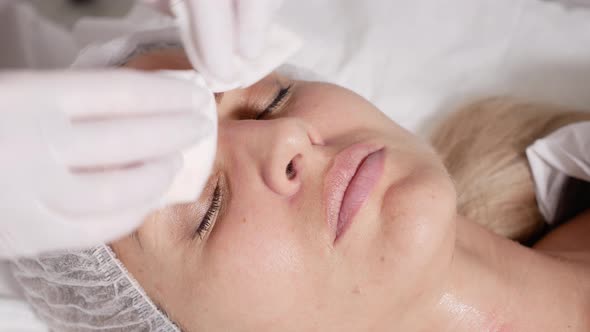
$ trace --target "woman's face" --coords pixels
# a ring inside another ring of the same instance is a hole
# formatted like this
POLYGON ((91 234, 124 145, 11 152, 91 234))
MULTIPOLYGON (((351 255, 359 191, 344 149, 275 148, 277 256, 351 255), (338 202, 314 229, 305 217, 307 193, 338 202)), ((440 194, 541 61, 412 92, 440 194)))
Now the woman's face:
MULTIPOLYGON (((353 92, 331 84, 290 80, 277 74, 271 74, 252 87, 218 94, 219 135, 215 168, 200 198, 196 202, 168 207, 150 215, 135 236, 126 237, 112 244, 120 258, 154 301, 187 331, 351 331, 388 330, 393 327, 410 326, 422 309, 434 303, 451 258, 454 242, 455 193, 445 169, 429 147, 390 120, 370 103, 353 92), (347 187, 344 202, 340 211, 341 195, 347 187), (350 178, 358 166, 358 171, 349 186, 350 178)), ((163 51, 135 58, 127 66, 142 69, 190 68, 180 51, 163 51)))

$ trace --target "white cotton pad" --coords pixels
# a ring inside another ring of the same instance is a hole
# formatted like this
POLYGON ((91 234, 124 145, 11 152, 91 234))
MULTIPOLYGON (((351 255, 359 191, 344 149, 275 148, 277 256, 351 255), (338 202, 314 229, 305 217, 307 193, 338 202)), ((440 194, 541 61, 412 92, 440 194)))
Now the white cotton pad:
MULTIPOLYGON (((212 92, 222 92, 240 88, 245 88, 255 83, 283 64, 302 47, 302 41, 297 35, 276 24, 270 26, 268 38, 260 56, 254 59, 245 59, 236 54, 233 58, 233 62, 236 72, 234 81, 230 82, 222 82, 210 77, 206 77, 207 85, 212 92)), ((181 32, 181 35, 186 52, 193 65, 198 64, 200 60, 197 54, 193 39, 191 38, 188 29, 188 18, 186 5, 184 1, 179 1, 172 6, 177 25, 181 32)))
POLYGON ((206 134, 195 144, 187 148, 182 151, 182 159, 183 163, 180 169, 177 173, 172 184, 164 195, 161 200, 161 206, 165 206, 177 203, 190 202, 196 200, 199 196, 205 185, 210 174, 215 159, 217 139, 217 113, 216 104, 213 92, 208 89, 202 76, 193 70, 177 71, 158 71, 159 74, 170 76, 179 79, 187 80, 194 84, 196 89, 203 89, 209 92, 210 97, 206 105, 198 110, 199 114, 207 118, 207 122, 195 130, 206 130, 206 134))

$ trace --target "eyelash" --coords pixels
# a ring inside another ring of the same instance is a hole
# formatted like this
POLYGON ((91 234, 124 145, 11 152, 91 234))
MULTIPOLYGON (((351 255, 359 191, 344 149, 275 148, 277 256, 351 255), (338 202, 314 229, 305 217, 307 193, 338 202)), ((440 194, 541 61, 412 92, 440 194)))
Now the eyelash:
POLYGON ((215 217, 220 208, 221 204, 222 195, 220 186, 218 181, 214 190, 213 197, 210 205, 201 222, 196 229, 194 233, 193 238, 197 236, 202 238, 211 226, 213 218, 215 217))
POLYGON ((290 93, 292 85, 280 89, 276 97, 263 111, 259 113, 255 116, 255 120, 261 120, 272 114, 275 111, 282 106, 285 100, 286 100, 290 93))

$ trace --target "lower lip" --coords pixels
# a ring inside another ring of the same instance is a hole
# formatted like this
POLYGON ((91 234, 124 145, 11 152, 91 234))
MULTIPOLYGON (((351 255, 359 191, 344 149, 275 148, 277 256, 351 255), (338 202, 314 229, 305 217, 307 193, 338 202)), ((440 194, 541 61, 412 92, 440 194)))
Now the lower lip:
POLYGON ((361 163, 346 190, 343 199, 338 218, 335 242, 343 235, 350 226, 355 216, 368 199, 370 194, 377 183, 383 172, 385 155, 383 148, 368 155, 361 163))

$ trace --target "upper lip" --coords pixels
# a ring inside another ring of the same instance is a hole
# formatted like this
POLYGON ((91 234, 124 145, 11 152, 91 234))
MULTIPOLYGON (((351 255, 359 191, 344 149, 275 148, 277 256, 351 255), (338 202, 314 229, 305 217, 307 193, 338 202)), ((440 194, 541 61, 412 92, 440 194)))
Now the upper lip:
POLYGON ((329 169, 325 178, 323 195, 324 199, 327 222, 333 233, 334 238, 336 238, 337 226, 339 216, 344 195, 361 162, 369 155, 374 152, 378 151, 381 147, 370 144, 362 143, 356 143, 342 150, 334 157, 332 165, 329 169))

